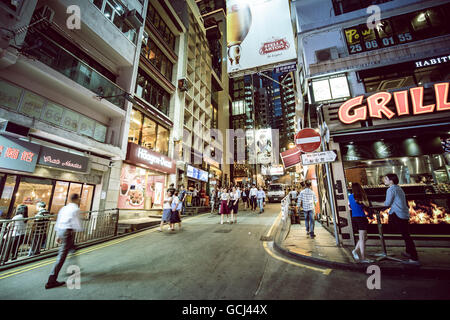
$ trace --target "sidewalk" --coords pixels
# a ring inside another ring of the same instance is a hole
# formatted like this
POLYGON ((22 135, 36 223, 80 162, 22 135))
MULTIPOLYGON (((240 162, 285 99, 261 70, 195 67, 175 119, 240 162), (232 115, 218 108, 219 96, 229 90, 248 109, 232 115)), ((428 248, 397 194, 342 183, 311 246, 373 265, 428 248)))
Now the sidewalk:
MULTIPOLYGON (((352 255, 351 251, 355 247, 340 247, 336 246, 335 237, 317 221, 315 225, 316 238, 309 238, 306 233, 304 220, 302 220, 300 225, 296 224, 290 226, 290 230, 286 238, 280 243, 275 243, 275 248, 285 255, 308 262, 325 266, 332 268, 366 272, 368 264, 362 264, 355 261, 352 255)), ((450 276, 450 248, 434 248, 416 247, 421 265, 417 266, 406 264, 399 262, 385 259, 381 261, 372 263, 379 265, 382 272, 386 272, 394 274, 402 274, 431 275, 435 276, 443 274, 450 276)), ((395 258, 405 260, 401 253, 406 249, 404 247, 388 247, 387 251, 389 255, 395 258)), ((375 260, 374 254, 382 252, 381 246, 366 246, 366 256, 375 260)))

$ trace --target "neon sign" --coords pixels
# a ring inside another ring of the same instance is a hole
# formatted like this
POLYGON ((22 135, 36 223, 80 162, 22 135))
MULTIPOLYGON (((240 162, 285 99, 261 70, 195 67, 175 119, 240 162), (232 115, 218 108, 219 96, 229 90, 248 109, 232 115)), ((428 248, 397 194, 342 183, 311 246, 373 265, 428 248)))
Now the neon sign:
POLYGON ((360 121, 365 121, 368 117, 378 119, 385 117, 389 119, 393 118, 396 114, 398 116, 411 115, 408 96, 411 97, 413 115, 419 115, 442 111, 450 111, 450 102, 448 101, 449 83, 439 83, 434 85, 436 100, 436 104, 423 105, 424 87, 417 87, 407 90, 399 91, 391 93, 387 92, 379 92, 367 97, 366 101, 367 105, 362 105, 364 97, 363 95, 350 99, 340 106, 338 113, 340 121, 346 124, 351 124, 360 121), (395 112, 388 108, 387 105, 393 98, 395 103, 395 112))

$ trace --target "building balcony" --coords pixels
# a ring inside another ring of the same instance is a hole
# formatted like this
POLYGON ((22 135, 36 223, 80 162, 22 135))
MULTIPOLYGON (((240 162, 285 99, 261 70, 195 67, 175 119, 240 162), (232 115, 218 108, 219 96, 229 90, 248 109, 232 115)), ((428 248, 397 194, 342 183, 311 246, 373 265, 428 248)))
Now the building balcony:
POLYGON ((58 72, 97 95, 104 97, 108 101, 123 110, 126 110, 126 101, 125 96, 126 92, 114 83, 76 57, 52 40, 41 34, 34 33, 32 37, 27 37, 25 41, 26 45, 31 49, 26 49, 26 54, 34 58, 58 72), (41 44, 36 46, 37 42, 41 44))

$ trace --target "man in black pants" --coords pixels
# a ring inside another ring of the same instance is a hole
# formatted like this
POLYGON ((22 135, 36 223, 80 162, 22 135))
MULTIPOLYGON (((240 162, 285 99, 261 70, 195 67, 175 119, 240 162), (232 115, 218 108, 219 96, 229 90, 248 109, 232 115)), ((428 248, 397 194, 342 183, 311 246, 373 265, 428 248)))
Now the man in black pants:
POLYGON ((395 229, 400 232, 405 242, 406 252, 401 254, 404 256, 410 259, 405 262, 410 264, 419 265, 418 256, 415 245, 410 235, 409 226, 409 208, 407 204, 405 195, 401 187, 398 186, 399 180, 398 176, 395 174, 387 174, 384 178, 384 183, 389 187, 386 194, 385 206, 390 207, 389 216, 389 224, 393 225, 395 229))
POLYGON ((46 289, 62 286, 66 282, 58 282, 57 279, 59 273, 64 263, 69 252, 75 252, 75 231, 82 231, 81 223, 79 213, 80 196, 77 194, 72 194, 70 197, 70 203, 62 208, 59 212, 55 228, 57 235, 56 239, 57 243, 61 244, 56 261, 50 274, 48 281, 45 286, 46 289))

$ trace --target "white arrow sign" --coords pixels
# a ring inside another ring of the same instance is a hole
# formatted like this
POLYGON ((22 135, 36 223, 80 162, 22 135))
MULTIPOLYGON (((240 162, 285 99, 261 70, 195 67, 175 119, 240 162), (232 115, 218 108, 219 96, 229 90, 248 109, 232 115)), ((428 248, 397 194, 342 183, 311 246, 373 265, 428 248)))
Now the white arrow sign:
POLYGON ((311 165, 329 162, 332 162, 336 160, 337 154, 333 151, 327 151, 323 152, 307 153, 301 155, 303 165, 311 165))

